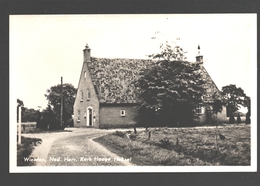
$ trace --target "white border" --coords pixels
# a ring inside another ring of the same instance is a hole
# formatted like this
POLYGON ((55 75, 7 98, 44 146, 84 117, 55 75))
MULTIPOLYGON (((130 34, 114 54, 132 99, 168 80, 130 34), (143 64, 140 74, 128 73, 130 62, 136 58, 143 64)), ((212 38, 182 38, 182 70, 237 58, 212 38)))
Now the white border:
MULTIPOLYGON (((16 118, 16 98, 17 100, 16 91, 16 82, 16 69, 15 64, 9 62, 10 71, 9 75, 10 83, 9 90, 10 94, 9 105, 9 118, 10 122, 9 141, 10 146, 9 151, 9 169, 10 173, 83 173, 105 173, 140 172, 256 172, 257 170, 257 68, 257 40, 252 39, 252 48, 256 50, 251 52, 251 57, 252 61, 249 63, 252 64, 251 69, 252 91, 254 94, 251 98, 251 162, 251 166, 135 166, 131 167, 129 166, 125 167, 121 166, 68 166, 57 167, 49 166, 37 167, 33 166, 29 167, 20 167, 16 166, 17 158, 16 135, 17 131, 16 118)), ((257 38, 255 29, 255 34, 251 37, 257 38)))

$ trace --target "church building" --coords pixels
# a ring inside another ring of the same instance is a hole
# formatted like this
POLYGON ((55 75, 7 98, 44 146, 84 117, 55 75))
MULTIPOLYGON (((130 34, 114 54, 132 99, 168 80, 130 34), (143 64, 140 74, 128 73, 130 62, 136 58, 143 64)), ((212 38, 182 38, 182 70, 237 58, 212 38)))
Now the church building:
MULTIPOLYGON (((122 126, 137 124, 138 111, 133 107, 137 106, 138 102, 137 96, 135 90, 136 87, 131 83, 140 77, 139 72, 142 70, 151 68, 154 61, 149 59, 131 59, 115 58, 115 59, 91 57, 91 50, 87 44, 83 52, 83 63, 78 85, 77 93, 74 105, 74 127, 82 127, 109 128, 113 127, 114 128, 122 126)), ((212 109, 213 99, 213 95, 220 95, 220 92, 215 84, 202 64, 200 70, 207 82, 206 87, 206 92, 203 98, 203 103, 196 108, 196 112, 199 117, 199 122, 204 123, 207 119, 207 112, 212 109)), ((226 120, 226 110, 224 107, 222 113, 218 113, 218 120, 226 120)), ((203 62, 203 57, 199 52, 196 58, 196 62, 203 62)))

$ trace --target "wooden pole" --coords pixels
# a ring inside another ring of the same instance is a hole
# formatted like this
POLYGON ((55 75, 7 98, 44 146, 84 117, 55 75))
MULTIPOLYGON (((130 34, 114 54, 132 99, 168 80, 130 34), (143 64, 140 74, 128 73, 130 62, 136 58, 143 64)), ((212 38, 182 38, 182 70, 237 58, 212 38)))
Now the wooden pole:
POLYGON ((63 79, 61 76, 61 117, 60 126, 62 129, 63 117, 63 79))
POLYGON ((18 106, 18 111, 19 109, 18 115, 19 113, 19 119, 18 132, 18 144, 21 144, 21 106, 18 106))

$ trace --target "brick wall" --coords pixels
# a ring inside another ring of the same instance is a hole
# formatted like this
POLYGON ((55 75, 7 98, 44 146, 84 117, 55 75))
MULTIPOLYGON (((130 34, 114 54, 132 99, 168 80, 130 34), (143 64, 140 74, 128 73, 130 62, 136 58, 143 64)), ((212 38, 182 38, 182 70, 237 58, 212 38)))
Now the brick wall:
MULTIPOLYGON (((216 119, 221 123, 227 123, 228 121, 228 117, 226 115, 226 107, 223 106, 222 108, 222 112, 217 114, 217 118, 216 115, 212 113, 212 120, 216 120, 216 119)), ((199 117, 199 122, 202 123, 206 122, 206 116, 207 118, 206 114, 206 110, 204 106, 204 113, 200 115, 198 115, 199 117)), ((211 108, 212 110, 212 105, 211 108)))
POLYGON ((133 105, 126 105, 128 106, 122 105, 114 105, 112 106, 100 106, 100 125, 107 125, 105 124, 112 125, 129 125, 136 124, 137 109, 133 108, 133 105), (125 116, 121 116, 121 111, 124 110, 125 112, 125 116))

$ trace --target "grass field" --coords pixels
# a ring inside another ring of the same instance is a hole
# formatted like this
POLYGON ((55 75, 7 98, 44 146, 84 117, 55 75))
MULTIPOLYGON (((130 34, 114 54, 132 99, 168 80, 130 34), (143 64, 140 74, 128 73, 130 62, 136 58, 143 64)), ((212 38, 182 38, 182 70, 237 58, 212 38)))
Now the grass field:
POLYGON ((132 158, 132 163, 139 165, 164 165, 168 166, 177 165, 225 165, 250 165, 251 154, 250 143, 250 125, 239 124, 241 125, 231 125, 223 127, 219 127, 217 130, 213 127, 181 128, 156 128, 150 129, 151 136, 148 140, 149 132, 144 130, 134 134, 133 130, 125 132, 117 131, 114 133, 94 139, 95 141, 107 147, 111 151, 125 158, 132 158), (217 135, 217 141, 215 133, 225 136, 226 140, 221 140, 219 135, 217 135))
POLYGON ((35 138, 28 138, 21 136, 21 144, 18 144, 17 147, 17 166, 30 166, 34 165, 34 162, 32 161, 25 161, 24 158, 29 158, 31 154, 34 149, 34 147, 38 141, 42 141, 41 139, 35 138))

